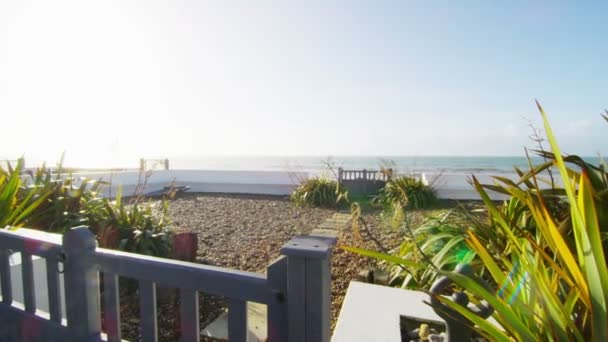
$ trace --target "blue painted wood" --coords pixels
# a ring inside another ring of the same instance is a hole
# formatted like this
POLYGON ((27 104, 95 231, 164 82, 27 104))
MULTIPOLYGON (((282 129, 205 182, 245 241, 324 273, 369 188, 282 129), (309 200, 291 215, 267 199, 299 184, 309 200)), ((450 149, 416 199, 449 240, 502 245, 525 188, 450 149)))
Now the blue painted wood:
POLYGON ((98 268, 105 272, 110 272, 136 279, 157 282, 161 282, 163 286, 181 288, 188 288, 209 294, 252 301, 266 304, 273 299, 274 294, 267 285, 267 278, 261 274, 199 264, 122 252, 98 248, 96 255, 96 263, 98 268))
POLYGON ((22 251, 21 256, 22 275, 23 293, 25 311, 31 313, 35 313, 36 309, 35 287, 34 280, 33 266, 32 259, 32 255, 22 251))
POLYGON ((117 275, 107 272, 103 274, 104 286, 104 290, 103 294, 104 300, 104 320, 108 342, 117 342, 121 341, 121 321, 120 310, 119 287, 119 280, 117 275))
POLYGON ((180 316, 181 338, 181 342, 198 342, 200 333, 199 320, 199 299, 197 291, 188 289, 180 289, 180 316))
POLYGON ((267 322, 268 342, 279 342, 288 340, 288 326, 287 293, 287 264, 288 260, 286 256, 281 256, 272 263, 267 269, 268 286, 275 292, 275 301, 268 304, 268 317, 267 322))
POLYGON ((240 300, 231 298, 229 301, 229 307, 228 312, 229 316, 228 329, 228 335, 229 341, 243 342, 247 341, 248 328, 247 313, 247 302, 240 300))
POLYGON ((0 341, 12 342, 13 341, 46 342, 64 342, 73 340, 66 326, 56 322, 51 321, 43 317, 24 312, 24 308, 15 301, 14 306, 2 304, 0 304, 0 341))
POLYGON ((330 337, 330 304, 331 288, 330 284, 331 278, 329 262, 332 248, 335 244, 336 238, 332 237, 310 236, 298 236, 291 240, 281 249, 281 253, 288 257, 287 281, 289 341, 328 342, 330 337))
POLYGON ((306 341, 330 341, 330 324, 331 318, 330 314, 331 302, 331 277, 329 259, 307 259, 306 262, 306 313, 306 341))
POLYGON ((13 298, 12 294, 11 275, 9 257, 10 253, 6 250, 0 250, 0 289, 2 292, 2 303, 10 305, 12 302, 13 298))
POLYGON ((156 283, 149 281, 139 281, 139 288, 140 312, 140 325, 142 337, 144 342, 155 342, 158 340, 157 317, 156 292, 156 283))
POLYGON ((99 340, 101 335, 101 322, 99 288, 99 276, 97 271, 94 267, 94 255, 97 244, 95 236, 85 227, 77 227, 71 229, 63 235, 63 244, 66 257, 64 264, 64 281, 66 297, 66 312, 67 324, 74 339, 78 341, 86 341, 99 340))
POLYGON ((307 258, 329 258, 331 249, 336 243, 336 238, 334 237, 308 235, 301 235, 293 238, 281 248, 281 254, 291 256, 295 256, 307 258))
POLYGON ((26 251, 33 255, 43 257, 45 258, 54 257, 62 251, 61 235, 57 234, 46 233, 29 229, 21 228, 15 231, 0 229, 0 250, 26 251))
MULTIPOLYGON (((63 236, 63 247, 66 257, 64 264, 65 277, 67 325, 73 340, 100 340, 99 271, 107 273, 105 288, 106 323, 114 324, 114 331, 107 337, 114 342, 120 339, 119 323, 118 274, 140 280, 140 305, 142 336, 144 341, 157 341, 156 282, 182 289, 180 312, 182 319, 183 341, 198 341, 198 304, 197 291, 229 297, 229 336, 231 340, 242 341, 247 340, 247 300, 267 304, 269 308, 269 341, 329 341, 329 303, 330 287, 329 258, 335 239, 320 237, 297 237, 282 249, 283 256, 268 267, 268 276, 254 273, 106 250, 97 248, 95 238, 85 227, 79 227, 71 230, 63 236), (116 319, 111 323, 110 314, 116 319)), ((59 252, 54 244, 41 239, 34 251, 24 253, 25 264, 24 283, 29 275, 27 259, 34 255, 39 255, 56 258, 59 252), (42 242, 49 245, 52 252, 45 251, 42 242)), ((7 245, 17 249, 26 247, 33 239, 17 234, 4 234, 0 233, 0 251, 7 245)), ((7 253, 0 254, 0 271, 2 275, 2 292, 10 294, 10 274, 7 253)), ((47 274, 50 292, 59 287, 57 277, 47 274)), ((48 259, 48 270, 57 270, 56 259, 48 259)), ((49 294, 49 302, 60 302, 60 297, 49 294)), ((7 310, 7 304, 1 304, 0 315, 7 310)), ((35 301, 28 300, 30 312, 35 306, 35 301)), ((53 320, 60 320, 60 311, 53 314, 53 320)), ((51 325, 58 322, 46 321, 51 325)))
POLYGON ((56 322, 61 322, 62 317, 61 306, 61 296, 59 275, 58 262, 56 258, 54 259, 48 258, 46 260, 47 290, 48 300, 50 319, 56 322))
POLYGON ((305 258, 294 256, 288 257, 287 284, 288 321, 288 340, 291 342, 302 341, 306 341, 306 287, 306 262, 305 258))

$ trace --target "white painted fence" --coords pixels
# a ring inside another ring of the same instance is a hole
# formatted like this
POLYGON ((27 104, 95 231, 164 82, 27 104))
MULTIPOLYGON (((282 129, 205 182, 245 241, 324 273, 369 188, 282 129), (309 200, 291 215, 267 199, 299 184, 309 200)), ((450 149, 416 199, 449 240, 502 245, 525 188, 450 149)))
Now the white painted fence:
MULTIPOLYGON (((172 184, 179 186, 189 186, 191 192, 232 193, 279 195, 287 195, 291 193, 300 180, 309 177, 307 173, 297 172, 293 173, 274 171, 227 171, 205 170, 156 170, 149 173, 145 192, 154 192, 172 184)), ((83 177, 91 179, 101 179, 112 184, 104 189, 104 196, 115 196, 119 186, 122 187, 123 195, 127 196, 133 194, 138 182, 143 180, 138 171, 120 171, 118 172, 87 172, 71 174, 77 180, 83 177)))
MULTIPOLYGON (((151 172, 147 180, 146 193, 158 191, 172 184, 179 186, 190 186, 190 192, 228 193, 281 195, 288 195, 294 190, 300 180, 309 178, 312 174, 304 172, 260 171, 233 171, 211 170, 156 170, 151 172)), ((431 183, 441 199, 476 200, 481 199, 469 183, 470 175, 462 174, 432 173, 422 173, 414 176, 421 177, 431 183)), ((139 171, 122 171, 118 172, 98 172, 76 173, 71 175, 77 179, 84 177, 92 179, 101 179, 107 182, 111 182, 111 186, 105 187, 103 195, 111 197, 116 195, 118 185, 122 187, 123 195, 127 196, 133 194, 139 179, 139 171)), ((476 176, 483 183, 492 184, 494 181, 490 175, 481 174, 476 176)), ((507 198, 503 195, 489 191, 490 198, 498 200, 507 198)), ((502 176, 516 180, 517 174, 507 174, 502 176)))

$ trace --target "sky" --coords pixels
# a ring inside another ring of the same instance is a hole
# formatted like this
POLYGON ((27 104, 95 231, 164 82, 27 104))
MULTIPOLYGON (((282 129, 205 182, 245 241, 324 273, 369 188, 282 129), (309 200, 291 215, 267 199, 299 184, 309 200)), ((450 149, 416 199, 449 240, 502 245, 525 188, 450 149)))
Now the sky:
POLYGON ((608 106, 608 27, 605 23, 607 2, 511 1, 152 1, 0 1, 0 158, 14 159, 25 154, 26 159, 55 161, 64 150, 69 164, 81 166, 135 164, 140 157, 190 157, 216 155, 523 155, 523 146, 530 146, 528 122, 541 126, 534 98, 544 105, 564 151, 588 156, 608 153, 608 126, 599 116, 608 106))

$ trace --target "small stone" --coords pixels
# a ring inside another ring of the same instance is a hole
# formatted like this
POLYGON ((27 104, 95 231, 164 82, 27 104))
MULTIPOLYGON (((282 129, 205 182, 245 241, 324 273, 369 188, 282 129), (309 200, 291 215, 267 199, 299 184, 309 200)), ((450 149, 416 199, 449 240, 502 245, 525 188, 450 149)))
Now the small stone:
POLYGON ((360 271, 357 276, 357 280, 362 282, 371 283, 373 282, 373 274, 372 270, 368 269, 363 269, 365 270, 360 271))
POLYGON ((373 280, 374 284, 383 285, 388 285, 390 276, 389 275, 386 271, 376 268, 373 271, 373 280))
POLYGON ((429 334, 428 337, 428 341, 433 342, 442 342, 446 340, 446 336, 445 333, 440 333, 442 334, 429 334))

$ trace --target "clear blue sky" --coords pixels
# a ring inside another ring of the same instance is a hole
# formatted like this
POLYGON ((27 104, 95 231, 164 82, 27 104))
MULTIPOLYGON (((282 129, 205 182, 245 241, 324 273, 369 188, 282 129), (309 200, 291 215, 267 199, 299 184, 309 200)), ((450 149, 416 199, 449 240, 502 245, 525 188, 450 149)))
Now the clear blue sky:
POLYGON ((0 119, 21 128, 5 132, 0 157, 25 156, 52 159, 65 149, 71 161, 112 160, 135 160, 141 156, 172 156, 217 154, 248 155, 521 155, 528 134, 526 118, 539 122, 533 99, 537 98, 544 104, 565 151, 585 155, 608 152, 608 126, 599 116, 608 105, 608 5, 604 2, 508 1, 213 1, 37 1, 0 1, 0 119))

